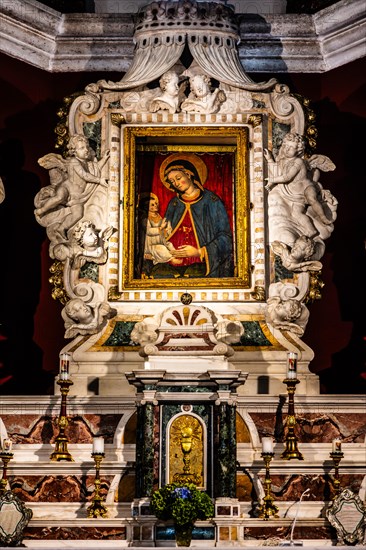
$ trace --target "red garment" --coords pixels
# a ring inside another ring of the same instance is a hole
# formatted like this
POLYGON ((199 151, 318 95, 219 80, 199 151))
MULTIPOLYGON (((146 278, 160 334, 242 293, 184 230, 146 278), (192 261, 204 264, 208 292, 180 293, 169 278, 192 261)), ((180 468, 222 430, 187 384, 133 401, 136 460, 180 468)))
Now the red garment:
MULTIPOLYGON (((195 233, 194 223, 190 213, 189 203, 185 200, 186 208, 182 218, 176 228, 172 236, 169 240, 177 250, 181 246, 190 245, 198 249, 200 246, 197 240, 195 233)), ((183 263, 179 265, 185 266, 190 265, 196 263, 202 263, 200 257, 184 257, 186 258, 181 258, 183 263)))

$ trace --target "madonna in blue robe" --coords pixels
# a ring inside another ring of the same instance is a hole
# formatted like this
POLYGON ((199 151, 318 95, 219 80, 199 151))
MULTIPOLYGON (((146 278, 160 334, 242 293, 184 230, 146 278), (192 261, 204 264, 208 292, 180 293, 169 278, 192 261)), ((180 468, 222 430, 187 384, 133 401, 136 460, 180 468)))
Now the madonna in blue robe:
POLYGON ((213 192, 203 188, 196 168, 193 163, 185 158, 178 158, 168 164, 164 171, 165 185, 178 195, 169 202, 165 215, 166 220, 171 224, 172 231, 168 239, 176 247, 177 251, 174 255, 178 258, 182 258, 182 266, 174 266, 180 276, 191 277, 203 277, 218 278, 234 276, 233 243, 231 228, 225 207, 221 199, 213 192))

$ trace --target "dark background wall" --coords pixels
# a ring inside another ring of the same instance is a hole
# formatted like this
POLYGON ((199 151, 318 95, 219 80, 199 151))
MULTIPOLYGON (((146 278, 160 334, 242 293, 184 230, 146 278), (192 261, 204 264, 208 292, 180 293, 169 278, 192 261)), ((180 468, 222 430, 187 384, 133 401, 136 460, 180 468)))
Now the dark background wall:
MULTIPOLYGON (((53 393, 53 376, 58 368, 58 353, 65 343, 63 325, 60 314, 62 306, 51 298, 48 247, 45 230, 35 222, 33 200, 40 187, 49 184, 48 173, 38 166, 37 158, 54 151, 55 136, 54 129, 58 121, 57 112, 65 96, 84 89, 85 85, 101 78, 120 80, 121 74, 69 73, 51 74, 0 54, 1 72, 0 99, 0 174, 6 187, 6 199, 0 206, 1 251, 0 290, 0 394, 36 394, 53 393)), ((366 154, 363 147, 365 132, 365 60, 360 60, 323 74, 277 74, 278 80, 289 85, 291 90, 310 99, 317 116, 317 127, 319 132, 317 153, 328 155, 337 165, 337 171, 322 175, 322 184, 331 190, 339 202, 335 231, 327 242, 322 278, 325 283, 321 300, 310 305, 310 319, 303 339, 315 352, 315 358, 310 366, 312 371, 319 374, 323 393, 364 393, 366 389, 364 301, 365 295, 365 160, 366 154)), ((259 81, 268 79, 269 75, 254 74, 252 79, 259 81)))

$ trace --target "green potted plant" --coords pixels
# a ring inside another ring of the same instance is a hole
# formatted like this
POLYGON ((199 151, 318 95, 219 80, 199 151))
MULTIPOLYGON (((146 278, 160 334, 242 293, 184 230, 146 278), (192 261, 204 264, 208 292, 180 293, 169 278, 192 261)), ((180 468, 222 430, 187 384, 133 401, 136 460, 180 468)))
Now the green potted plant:
POLYGON ((205 492, 201 491, 193 484, 186 484, 170 483, 153 492, 150 505, 152 513, 160 520, 164 521, 173 520, 175 529, 175 533, 177 546, 189 546, 191 541, 193 527, 196 520, 205 520, 211 518, 214 514, 214 507, 210 497, 205 492))

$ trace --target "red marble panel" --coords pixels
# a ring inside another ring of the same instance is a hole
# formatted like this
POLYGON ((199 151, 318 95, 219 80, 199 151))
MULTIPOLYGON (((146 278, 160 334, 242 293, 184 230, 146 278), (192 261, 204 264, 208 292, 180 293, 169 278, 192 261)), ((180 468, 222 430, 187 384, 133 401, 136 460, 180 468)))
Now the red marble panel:
MULTIPOLYGON (((296 406, 295 400, 295 409, 297 424, 296 428, 301 442, 308 443, 330 443, 334 438, 339 437, 345 442, 363 442, 366 435, 366 416, 358 413, 352 414, 340 413, 336 411, 336 403, 334 414, 310 413, 303 414, 301 410, 301 406, 296 406)), ((272 436, 278 441, 283 440, 283 435, 285 430, 287 414, 287 404, 279 404, 276 414, 256 412, 250 414, 257 428, 260 437, 267 436, 272 436)))
MULTIPOLYGON (((93 498, 94 484, 94 476, 55 476, 50 475, 46 476, 10 476, 9 481, 12 491, 22 500, 26 502, 84 502, 89 501, 93 498)), ((101 475, 101 495, 105 497, 108 491, 113 476, 105 476, 101 475)))
MULTIPOLYGON (((312 501, 328 501, 333 495, 332 477, 327 474, 315 475, 306 475, 280 476, 271 474, 272 486, 272 492, 276 500, 285 501, 298 500, 303 492, 309 488, 311 492, 306 499, 312 501)), ((363 475, 356 475, 340 474, 341 487, 348 487, 357 494, 358 493, 363 479, 363 475)), ((264 481, 264 475, 261 479, 264 481)))
MULTIPOLYGON (((264 522, 262 527, 244 527, 244 540, 252 539, 255 540, 268 541, 267 546, 272 538, 274 543, 278 539, 282 540, 290 538, 291 529, 291 525, 287 526, 280 525, 276 526, 269 526, 264 522)), ((332 528, 329 526, 322 526, 316 527, 309 525, 297 525, 294 531, 293 538, 294 540, 303 539, 303 540, 310 539, 332 539, 332 528)), ((275 544, 271 544, 270 546, 275 546, 275 544)))
POLYGON ((249 476, 245 474, 237 473, 236 490, 236 494, 237 498, 241 501, 245 501, 250 502, 252 500, 253 486, 252 482, 249 476))
MULTIPOLYGON (((3 415, 2 418, 8 433, 14 443, 26 444, 49 443, 53 443, 58 434, 57 415, 47 415, 43 416, 31 415, 3 415)), ((66 430, 66 433, 70 443, 91 443, 94 436, 103 436, 106 443, 112 443, 117 426, 122 417, 122 414, 87 414, 82 416, 80 415, 69 416, 69 424, 66 430)))
POLYGON ((41 539, 56 540, 81 540, 85 539, 96 540, 126 540, 126 527, 65 527, 55 527, 51 528, 31 527, 28 526, 24 532, 24 543, 27 540, 37 540, 41 539))

